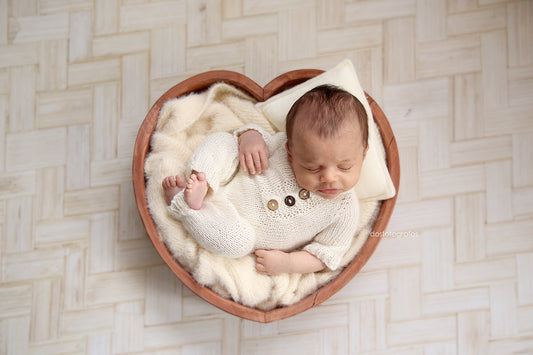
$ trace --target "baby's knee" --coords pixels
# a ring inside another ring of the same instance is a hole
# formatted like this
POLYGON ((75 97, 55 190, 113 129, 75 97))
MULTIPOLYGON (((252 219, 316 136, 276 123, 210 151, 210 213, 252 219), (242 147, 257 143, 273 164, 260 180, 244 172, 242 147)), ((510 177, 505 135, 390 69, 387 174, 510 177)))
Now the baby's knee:
POLYGON ((252 238, 249 239, 240 241, 232 243, 229 244, 227 250, 227 256, 231 258, 238 258, 243 257, 252 253, 254 249, 255 243, 256 242, 250 239, 252 238))
POLYGON ((239 235, 219 235, 215 238, 211 239, 204 247, 214 253, 221 256, 231 258, 239 258, 247 255, 252 253, 254 249, 255 243, 255 238, 253 237, 253 233, 249 233, 246 237, 239 235))

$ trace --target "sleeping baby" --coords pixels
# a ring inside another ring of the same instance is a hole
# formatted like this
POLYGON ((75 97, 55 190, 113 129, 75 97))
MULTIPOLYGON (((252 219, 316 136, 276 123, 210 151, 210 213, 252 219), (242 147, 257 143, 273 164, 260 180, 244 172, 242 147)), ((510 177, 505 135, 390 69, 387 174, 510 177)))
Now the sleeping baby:
POLYGON ((189 162, 190 177, 186 180, 183 175, 167 176, 162 183, 169 211, 202 247, 219 255, 236 258, 255 252, 257 272, 268 274, 317 272, 325 269, 336 270, 349 247, 357 229, 359 216, 359 204, 354 190, 368 146, 368 127, 366 111, 360 101, 348 92, 330 85, 322 85, 311 90, 298 99, 291 108, 286 119, 286 131, 270 135, 258 126, 248 125, 231 134, 224 132, 209 135, 195 150, 189 162))

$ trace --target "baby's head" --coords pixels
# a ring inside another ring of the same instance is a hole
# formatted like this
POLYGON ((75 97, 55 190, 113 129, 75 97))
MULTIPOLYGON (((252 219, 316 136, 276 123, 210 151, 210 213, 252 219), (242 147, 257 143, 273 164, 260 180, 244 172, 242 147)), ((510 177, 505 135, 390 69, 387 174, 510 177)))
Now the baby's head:
POLYGON ((321 85, 309 91, 296 101, 287 115, 286 123, 287 139, 287 149, 289 160, 297 181, 300 186, 325 198, 330 199, 337 197, 341 193, 347 191, 354 187, 359 178, 364 157, 368 148, 368 125, 366 111, 360 101, 351 94, 339 88, 329 85, 321 85))

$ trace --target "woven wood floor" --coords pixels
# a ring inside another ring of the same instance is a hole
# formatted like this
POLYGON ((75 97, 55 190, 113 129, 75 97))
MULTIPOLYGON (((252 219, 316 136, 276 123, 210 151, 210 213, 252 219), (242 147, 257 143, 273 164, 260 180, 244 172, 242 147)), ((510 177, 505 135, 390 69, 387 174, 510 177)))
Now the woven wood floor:
POLYGON ((0 354, 418 354, 532 354, 533 348, 533 1, 463 0, 229 0, 225 1, 71 0, 0 0, 0 354), (384 109, 395 132, 401 159, 401 191, 389 230, 364 270, 336 295, 321 306, 289 319, 265 325, 244 321, 216 309, 185 288, 156 254, 139 220, 132 189, 131 167, 134 138, 147 110, 164 91, 186 78, 209 69, 226 69, 244 73, 262 85, 288 70, 306 68, 329 69, 346 57, 354 62, 363 86, 384 109))

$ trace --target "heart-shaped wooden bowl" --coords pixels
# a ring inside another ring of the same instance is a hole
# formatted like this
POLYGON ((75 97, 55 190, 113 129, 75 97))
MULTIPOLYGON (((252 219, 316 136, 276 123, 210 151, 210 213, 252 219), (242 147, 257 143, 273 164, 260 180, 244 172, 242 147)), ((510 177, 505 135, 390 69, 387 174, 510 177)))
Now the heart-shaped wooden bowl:
MULTIPOLYGON (((381 238, 377 237, 369 237, 353 260, 333 280, 300 301, 291 305, 266 311, 245 306, 223 297, 210 289, 197 283, 172 255, 165 245, 160 239, 156 227, 148 209, 145 187, 144 163, 150 148, 150 139, 155 127, 161 107, 166 101, 192 92, 205 90, 214 83, 225 82, 243 90, 259 101, 264 101, 276 94, 301 83, 322 73, 322 70, 304 69, 287 72, 277 77, 263 88, 248 77, 239 73, 221 70, 202 73, 185 80, 171 88, 158 99, 147 114, 139 130, 135 145, 133 163, 133 179, 135 198, 140 215, 149 236, 158 253, 170 268, 185 285, 204 300, 225 311, 242 318, 265 323, 280 320, 295 315, 322 303, 346 285, 359 271, 363 267, 375 250, 381 238)), ((392 130, 384 113, 375 101, 367 94, 368 101, 381 134, 387 157, 387 166, 397 192, 399 187, 400 170, 398 150, 392 130)), ((372 230, 378 237, 385 230, 393 211, 396 200, 396 196, 383 202, 372 230)))

